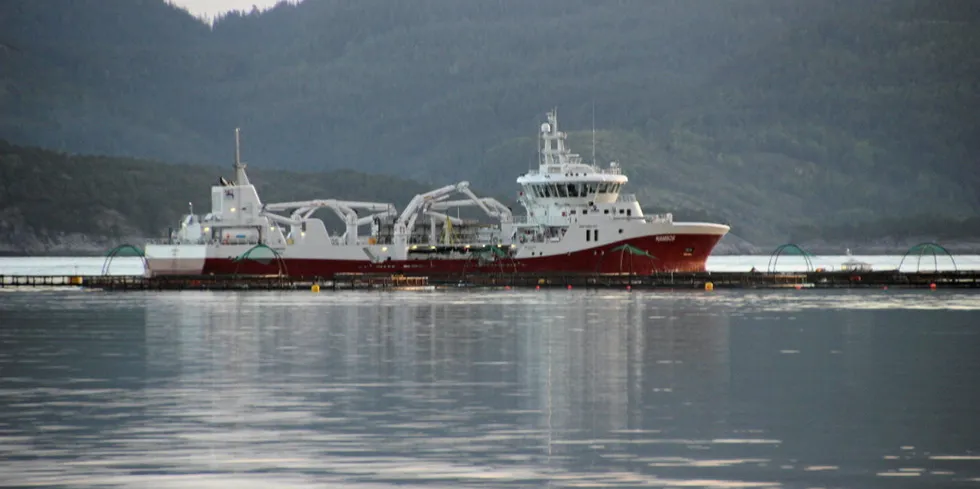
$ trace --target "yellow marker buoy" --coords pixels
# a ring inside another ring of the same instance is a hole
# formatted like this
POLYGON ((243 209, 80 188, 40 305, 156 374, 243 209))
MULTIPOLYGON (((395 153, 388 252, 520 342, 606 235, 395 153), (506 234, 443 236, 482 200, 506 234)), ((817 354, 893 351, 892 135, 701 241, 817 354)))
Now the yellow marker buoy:
POLYGON ((311 291, 315 293, 318 293, 320 290, 320 286, 317 284, 313 284, 311 288, 311 291))
POLYGON ((704 286, 704 289, 707 291, 713 291, 714 287, 713 283, 711 282, 706 282, 704 286))

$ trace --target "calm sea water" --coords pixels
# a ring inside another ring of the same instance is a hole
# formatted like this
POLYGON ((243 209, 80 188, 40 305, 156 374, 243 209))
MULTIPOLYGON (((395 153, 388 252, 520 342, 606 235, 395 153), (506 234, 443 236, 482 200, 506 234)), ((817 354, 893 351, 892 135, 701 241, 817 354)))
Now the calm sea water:
POLYGON ((667 293, 611 291, 378 292, 116 293, 73 291, 29 292, 0 292, 0 486, 187 488, 343 487, 355 489, 493 487, 784 487, 788 488, 973 487, 980 483, 980 293, 950 291, 696 291, 667 293))

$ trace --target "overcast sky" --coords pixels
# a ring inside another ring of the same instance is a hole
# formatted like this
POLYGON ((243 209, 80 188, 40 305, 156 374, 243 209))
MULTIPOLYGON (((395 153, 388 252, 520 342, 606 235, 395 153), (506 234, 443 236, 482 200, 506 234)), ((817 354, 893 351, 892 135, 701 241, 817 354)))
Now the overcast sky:
POLYGON ((241 10, 250 11, 253 5, 261 9, 267 8, 273 6, 281 0, 168 0, 172 3, 184 7, 196 16, 214 17, 216 14, 232 10, 241 10))

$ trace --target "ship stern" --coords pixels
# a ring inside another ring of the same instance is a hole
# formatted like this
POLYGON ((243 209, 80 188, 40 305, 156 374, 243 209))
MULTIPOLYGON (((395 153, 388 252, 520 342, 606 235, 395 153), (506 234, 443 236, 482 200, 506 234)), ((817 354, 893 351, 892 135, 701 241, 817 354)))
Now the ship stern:
POLYGON ((145 250, 148 272, 149 276, 178 275, 202 275, 207 253, 207 244, 148 244, 145 250))

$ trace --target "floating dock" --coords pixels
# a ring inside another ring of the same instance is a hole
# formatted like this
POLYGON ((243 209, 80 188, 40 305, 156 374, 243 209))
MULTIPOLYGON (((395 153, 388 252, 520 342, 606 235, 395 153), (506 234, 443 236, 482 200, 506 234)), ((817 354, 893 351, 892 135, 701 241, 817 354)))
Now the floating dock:
POLYGON ((20 276, 0 276, 0 287, 40 288, 59 287, 76 287, 109 290, 308 290, 315 287, 317 291, 322 290, 379 289, 430 289, 435 287, 428 284, 427 277, 420 277, 385 275, 339 275, 329 280, 294 279, 275 275, 212 275, 198 276, 168 275, 152 277, 112 275, 84 276, 20 276))
POLYGON ((424 290, 470 288, 607 288, 630 289, 768 289, 919 288, 980 288, 980 271, 901 272, 892 270, 859 272, 827 271, 789 273, 731 272, 663 273, 643 276, 631 275, 561 274, 487 274, 483 275, 430 277, 368 274, 346 274, 327 279, 297 279, 281 276, 208 275, 204 276, 159 276, 155 277, 102 275, 96 276, 0 276, 0 287, 40 288, 55 287, 76 287, 106 290, 353 290, 361 289, 424 290))

